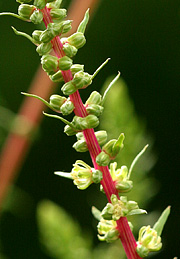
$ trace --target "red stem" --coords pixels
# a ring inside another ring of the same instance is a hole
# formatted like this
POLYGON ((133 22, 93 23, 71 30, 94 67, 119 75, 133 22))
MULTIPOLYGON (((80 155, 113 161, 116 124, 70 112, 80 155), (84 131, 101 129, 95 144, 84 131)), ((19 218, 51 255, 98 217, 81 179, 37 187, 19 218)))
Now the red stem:
MULTIPOLYGON (((89 151, 93 164, 95 169, 99 169, 103 174, 103 179, 101 182, 106 195, 109 202, 111 202, 110 198, 112 194, 116 194, 119 200, 118 192, 110 174, 108 166, 99 166, 96 162, 96 157, 101 151, 101 149, 98 142, 93 129, 87 129, 83 131, 83 132, 89 151)), ((141 257, 137 254, 136 249, 137 244, 135 239, 130 228, 126 217, 122 217, 117 221, 117 228, 119 232, 119 235, 128 259, 140 259, 141 257)), ((82 117, 86 117, 87 113, 86 109, 82 101, 80 96, 79 91, 77 91, 71 95, 70 94, 70 98, 73 103, 75 108, 74 111, 75 115, 82 117)), ((59 36, 56 36, 51 42, 53 46, 53 50, 58 58, 65 56, 65 54, 63 50, 63 46, 60 40, 59 36)), ((50 16, 49 11, 46 6, 42 11, 44 17, 43 21, 44 21, 46 28, 48 24, 53 22, 50 16)), ((70 70, 66 71, 62 71, 63 77, 65 82, 71 81, 73 78, 72 74, 70 70)))

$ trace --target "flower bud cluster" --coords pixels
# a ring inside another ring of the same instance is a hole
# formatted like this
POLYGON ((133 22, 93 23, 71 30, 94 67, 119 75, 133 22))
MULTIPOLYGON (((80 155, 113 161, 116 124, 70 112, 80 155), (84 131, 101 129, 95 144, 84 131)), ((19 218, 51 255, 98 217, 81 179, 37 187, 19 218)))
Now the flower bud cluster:
POLYGON ((64 132, 69 136, 77 134, 77 132, 82 131, 86 129, 94 128, 98 126, 99 125, 99 121, 97 117, 94 115, 88 115, 85 117, 74 116, 73 121, 72 119, 71 125, 66 125, 64 129, 64 132))
POLYGON ((109 243, 110 243, 118 239, 119 237, 119 231, 117 230, 117 226, 115 221, 111 220, 106 220, 102 218, 99 222, 97 226, 98 231, 99 235, 98 233, 98 239, 101 241, 105 241, 109 243))
POLYGON ((93 91, 87 100, 85 104, 86 110, 88 114, 93 114, 97 116, 100 116, 102 113, 104 108, 101 104, 102 100, 102 96, 96 91, 93 91))
POLYGON ((159 251, 161 248, 162 247, 161 238, 157 233, 158 232, 149 226, 144 226, 140 229, 139 234, 139 236, 137 244, 137 250, 138 254, 142 257, 144 257, 148 256, 149 252, 155 251, 159 251))
POLYGON ((102 172, 93 168, 92 168, 84 162, 80 160, 77 160, 75 164, 72 166, 74 166, 71 172, 72 173, 56 172, 55 173, 55 174, 68 178, 72 179, 74 184, 76 185, 78 189, 83 190, 87 188, 93 183, 100 183, 100 182, 102 179, 102 172))
POLYGON ((117 220, 121 217, 124 217, 128 215, 142 214, 146 213, 146 211, 139 208, 136 202, 134 201, 127 201, 127 197, 125 196, 121 196, 119 200, 116 195, 113 194, 111 197, 111 203, 107 203, 107 204, 102 211, 101 214, 102 217, 107 220, 112 220, 116 221, 117 220))
POLYGON ((75 72, 73 79, 70 81, 64 84, 61 89, 64 94, 66 95, 70 95, 77 91, 79 89, 85 88, 91 84, 92 82, 92 76, 86 72, 80 71, 76 73, 75 72))
POLYGON ((165 224, 167 220, 170 213, 170 206, 168 206, 163 212, 157 221, 152 228, 149 226, 144 226, 140 229, 139 234, 139 236, 136 249, 138 253, 141 257, 145 257, 148 256, 149 252, 155 251, 159 251, 161 249, 162 245, 161 241, 161 237, 160 237, 163 230, 165 224))
POLYGON ((115 159, 115 158, 121 149, 123 148, 124 134, 122 133, 117 140, 115 139, 111 140, 105 144, 102 148, 102 152, 96 157, 96 161, 98 165, 103 166, 107 166, 111 160, 115 159))
MULTIPOLYGON (((27 4, 33 0, 17 0, 21 5, 19 6, 18 11, 19 16, 25 19, 29 20, 35 24, 41 23, 43 19, 43 15, 41 11, 42 9, 46 7, 49 8, 50 12, 50 15, 54 23, 61 23, 61 25, 60 24, 56 27, 58 27, 60 31, 61 29, 63 30, 60 32, 66 32, 72 27, 68 25, 70 24, 70 21, 69 21, 64 24, 62 24, 62 18, 63 20, 66 16, 66 9, 60 9, 60 2, 59 0, 53 1, 55 0, 34 0, 33 5, 31 5, 27 4), (62 28, 64 27, 66 27, 67 28, 62 28)), ((49 29, 50 35, 52 31, 50 30, 49 29)), ((53 33, 54 35, 55 31, 53 31, 53 33)))
POLYGON ((127 166, 121 166, 121 168, 120 169, 116 169, 117 167, 117 163, 115 162, 110 164, 110 170, 111 176, 114 182, 115 182, 116 188, 119 191, 117 192, 125 193, 123 192, 128 192, 132 189, 133 185, 133 182, 130 180, 129 179, 128 169, 127 166))
MULTIPOLYGON (((66 17, 67 13, 66 9, 61 9, 60 7, 61 1, 59 0, 54 1, 46 0, 34 0, 33 5, 29 5, 30 0, 18 0, 21 4, 18 9, 19 16, 23 18, 31 21, 36 24, 41 23, 43 19, 43 13, 42 11, 45 7, 49 9, 50 15, 53 22, 49 23, 44 31, 39 30, 35 30, 32 34, 32 42, 37 45, 36 50, 41 57, 42 55, 41 61, 43 69, 46 71, 50 78, 54 82, 64 82, 62 71, 70 70, 72 66, 74 77, 73 82, 65 84, 62 88, 62 90, 65 95, 69 95, 73 93, 77 90, 81 88, 86 87, 92 82, 91 76, 83 71, 83 65, 74 65, 71 58, 75 56, 79 48, 83 47, 86 42, 84 35, 83 30, 80 30, 75 33, 67 38, 62 38, 61 42, 65 56, 59 58, 52 56, 49 54, 53 47, 52 40, 56 37, 68 32, 71 28, 72 20, 62 20, 66 17)), ((86 13, 85 17, 82 23, 84 30, 88 20, 88 13, 86 13)), ((29 39, 31 38, 29 35, 29 39)))
MULTIPOLYGON (((119 237, 119 230, 118 232, 116 221, 112 220, 107 220, 102 217, 101 213, 98 209, 93 206, 92 208, 92 212, 94 216, 99 222, 97 226, 98 232, 98 237, 100 241, 105 241, 110 243, 118 239, 119 237)), ((133 227, 132 225, 129 221, 128 223, 132 231, 133 227)))
POLYGON ((29 20, 35 24, 37 24, 41 23, 43 19, 43 15, 41 11, 39 9, 38 10, 36 5, 35 7, 35 2, 37 1, 34 1, 34 5, 29 5, 25 3, 21 4, 18 9, 18 12, 19 16, 25 19, 29 20))
POLYGON ((49 103, 52 108, 53 109, 60 112, 64 115, 69 115, 74 110, 74 106, 72 102, 71 103, 70 98, 68 98, 55 94, 50 97, 50 101, 49 103))
MULTIPOLYGON (((78 152, 84 152, 88 151, 88 147, 86 143, 86 141, 82 132, 80 132, 76 134, 77 140, 78 141, 74 143, 73 148, 78 152)), ((102 131, 99 131, 95 132, 95 135, 100 146, 104 144, 106 142, 107 138, 107 133, 108 132, 100 130, 102 131)))

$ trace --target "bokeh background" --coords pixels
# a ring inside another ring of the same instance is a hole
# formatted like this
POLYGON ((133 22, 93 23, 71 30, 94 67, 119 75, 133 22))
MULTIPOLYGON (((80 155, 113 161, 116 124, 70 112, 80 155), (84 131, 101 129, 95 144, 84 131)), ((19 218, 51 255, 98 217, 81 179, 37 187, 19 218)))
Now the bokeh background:
MULTIPOLYGON (((85 71, 92 73, 108 56, 112 59, 96 78, 91 88, 100 90, 107 77, 115 75, 119 70, 128 87, 129 96, 133 101, 137 115, 144 122, 148 133, 153 140, 153 151, 157 161, 149 173, 157 180, 159 188, 158 192, 154 198, 150 200, 146 208, 149 212, 155 210, 161 211, 168 205, 172 206, 171 215, 163 233, 164 248, 160 254, 154 256, 154 258, 172 258, 179 255, 180 229, 179 217, 180 213, 179 168, 179 152, 180 148, 179 127, 180 119, 179 106, 180 90, 179 86, 180 78, 179 70, 180 54, 180 38, 179 34, 180 24, 180 0, 112 0, 101 0, 99 5, 90 22, 86 33, 87 43, 78 53, 75 63, 85 63, 85 71)), ((53 172, 58 170, 71 171, 72 164, 81 157, 71 147, 74 141, 63 134, 63 125, 58 121, 44 118, 37 133, 27 157, 16 179, 15 184, 19 199, 18 203, 13 203, 13 208, 4 211, 0 219, 0 229, 1 251, 9 258, 50 258, 42 250, 38 240, 38 232, 35 214, 38 202, 44 199, 50 199, 66 209, 81 226, 85 232, 92 232, 94 243, 97 243, 95 231, 91 230, 92 220, 91 209, 95 195, 91 195, 92 189, 88 189, 85 193, 77 190, 69 181, 54 176, 53 172)), ((15 113, 19 110, 24 97, 19 93, 27 90, 39 65, 39 57, 35 51, 35 47, 24 38, 16 36, 11 30, 11 26, 31 34, 35 26, 15 19, 11 17, 0 17, 0 60, 1 64, 0 73, 0 105, 15 113)), ((14 1, 4 1, 0 0, 0 11, 6 11, 17 12, 18 4, 14 1)), ((1 137, 1 148, 8 132, 2 130, 1 137)), ((92 89, 88 89, 81 93, 84 101, 92 89)), ((63 7, 68 7, 71 1, 63 0, 63 7)), ((88 154, 84 158, 89 161, 88 154)), ((58 86, 55 91, 59 91, 58 86)))

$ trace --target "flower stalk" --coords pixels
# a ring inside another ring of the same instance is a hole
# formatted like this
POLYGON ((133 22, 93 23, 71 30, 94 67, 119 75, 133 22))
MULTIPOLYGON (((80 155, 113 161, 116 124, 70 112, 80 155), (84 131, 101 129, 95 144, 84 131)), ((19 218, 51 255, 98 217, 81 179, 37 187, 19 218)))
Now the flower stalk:
MULTIPOLYGON (((102 171, 103 175, 103 179, 101 182, 105 193, 109 202, 111 202, 111 195, 114 194, 119 198, 118 192, 110 174, 108 166, 100 166, 96 163, 96 159, 97 155, 102 151, 99 145, 93 129, 87 129, 83 131, 83 134, 87 144, 92 161, 95 169, 102 171)), ((117 222, 117 228, 119 232, 119 236, 124 248, 128 259, 137 259, 142 258, 136 253, 136 248, 137 244, 135 239, 130 228, 126 217, 121 217, 117 222)), ((70 99, 74 105, 75 109, 74 110, 75 115, 82 117, 86 117, 87 113, 86 109, 82 101, 78 90, 70 96, 70 99)), ((65 56, 65 54, 63 51, 63 46, 58 36, 54 38, 52 43, 54 52, 58 58, 65 56)), ((49 11, 47 7, 42 10, 43 16, 43 20, 46 26, 53 21, 51 19, 49 16, 49 11)), ((71 81, 73 77, 71 71, 69 70, 67 71, 63 71, 63 77, 65 82, 71 81)))
POLYGON ((107 196, 108 202, 102 212, 99 212, 100 223, 98 225, 99 239, 111 242, 120 238, 128 259, 137 259, 145 256, 151 251, 156 251, 153 249, 160 249, 161 245, 159 236, 153 237, 154 233, 160 234, 169 213, 165 212, 152 231, 149 227, 143 227, 140 233, 139 243, 137 244, 131 230, 131 223, 127 221, 126 215, 130 215, 146 213, 145 210, 139 209, 138 204, 134 201, 127 201, 127 196, 119 196, 119 193, 130 191, 134 184, 130 179, 131 172, 135 164, 146 148, 140 152, 133 162, 128 173, 128 167, 124 166, 116 170, 116 163, 110 165, 110 171, 108 165, 112 159, 113 161, 123 146, 124 135, 122 132, 117 140, 113 139, 106 143, 106 133, 102 132, 95 132, 94 130, 99 124, 99 117, 103 110, 103 106, 107 93, 119 77, 120 72, 111 83, 105 92, 103 99, 98 92, 93 92, 84 105, 79 94, 79 89, 83 89, 87 87, 91 84, 93 79, 109 59, 107 60, 91 75, 85 72, 83 65, 74 65, 71 58, 76 54, 78 49, 84 45, 86 41, 84 33, 89 17, 89 10, 86 11, 85 15, 76 32, 69 37, 60 39, 61 35, 67 33, 71 28, 71 20, 61 21, 66 15, 66 10, 60 8, 61 0, 34 0, 34 5, 28 5, 30 0, 16 0, 21 3, 18 10, 19 16, 36 24, 40 23, 43 21, 46 27, 46 31, 36 31, 30 36, 25 33, 22 33, 13 28, 14 32, 18 35, 24 36, 37 46, 36 51, 42 56, 41 61, 43 68, 54 82, 65 82, 61 89, 64 95, 68 95, 68 98, 57 95, 50 96, 50 103, 35 95, 29 94, 25 94, 39 99, 51 109, 68 116, 73 110, 75 115, 71 123, 59 115, 54 115, 43 113, 48 116, 59 119, 66 124, 64 131, 68 136, 76 135, 78 141, 72 146, 79 152, 85 152, 89 150, 94 168, 92 168, 84 162, 80 160, 76 161, 71 173, 55 172, 59 175, 74 180, 74 184, 80 189, 83 190, 93 183, 101 183, 102 190, 107 196), (156 242, 153 248, 147 243, 147 239, 151 241, 156 242), (48 55, 53 48, 55 56, 48 55), (159 233, 155 229, 157 228, 159 233))

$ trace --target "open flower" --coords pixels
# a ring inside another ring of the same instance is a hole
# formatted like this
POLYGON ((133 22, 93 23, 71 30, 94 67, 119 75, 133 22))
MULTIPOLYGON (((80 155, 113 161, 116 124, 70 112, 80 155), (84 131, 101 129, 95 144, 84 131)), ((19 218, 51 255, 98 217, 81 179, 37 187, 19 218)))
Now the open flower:
POLYGON ((93 183, 99 183, 102 179, 102 172, 93 168, 92 168, 84 162, 80 160, 77 160, 73 166, 74 166, 71 172, 72 173, 59 172, 55 172, 55 174, 62 176, 66 178, 72 179, 74 184, 78 187, 76 188, 83 190, 90 186, 93 183))

